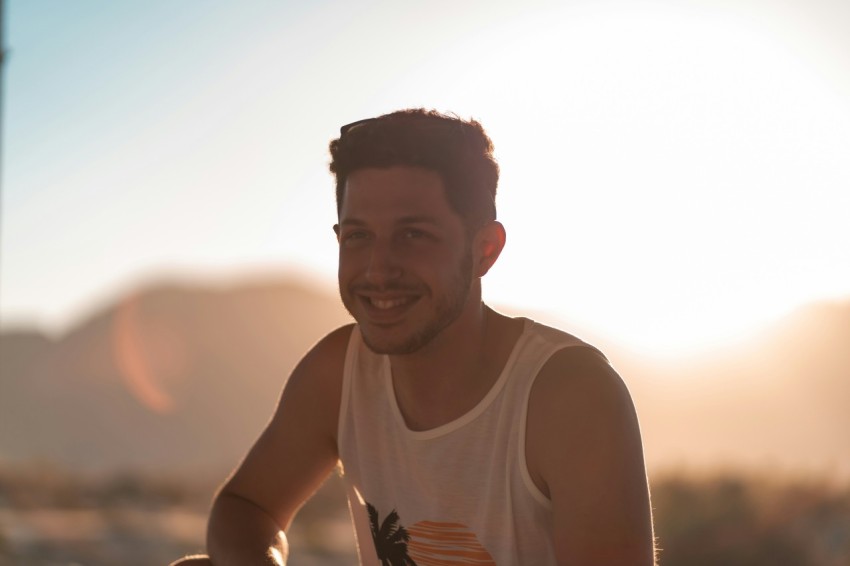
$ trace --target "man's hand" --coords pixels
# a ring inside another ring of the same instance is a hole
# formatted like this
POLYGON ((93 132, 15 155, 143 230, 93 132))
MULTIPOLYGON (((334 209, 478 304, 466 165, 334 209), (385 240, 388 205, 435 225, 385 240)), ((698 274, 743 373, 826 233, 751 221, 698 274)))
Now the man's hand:
POLYGON ((259 505, 244 497, 227 491, 226 485, 216 497, 211 513, 208 528, 207 539, 208 551, 219 566, 285 566, 288 555, 288 542, 285 534, 273 517, 259 505))

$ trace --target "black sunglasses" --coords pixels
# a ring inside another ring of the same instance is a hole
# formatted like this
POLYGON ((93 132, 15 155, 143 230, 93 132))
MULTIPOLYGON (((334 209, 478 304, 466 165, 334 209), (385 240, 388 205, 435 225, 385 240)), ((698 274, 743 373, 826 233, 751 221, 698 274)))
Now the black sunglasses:
MULTIPOLYGON (((359 120, 342 126, 340 129, 340 138, 342 138, 345 134, 358 127, 377 120, 379 119, 373 117, 359 120)), ((456 121, 450 126, 457 128, 460 133, 465 136, 466 134, 466 125, 460 121, 456 121)))
POLYGON ((344 125, 340 129, 340 137, 344 136, 348 132, 353 129, 364 124, 374 121, 377 118, 366 118, 344 125))

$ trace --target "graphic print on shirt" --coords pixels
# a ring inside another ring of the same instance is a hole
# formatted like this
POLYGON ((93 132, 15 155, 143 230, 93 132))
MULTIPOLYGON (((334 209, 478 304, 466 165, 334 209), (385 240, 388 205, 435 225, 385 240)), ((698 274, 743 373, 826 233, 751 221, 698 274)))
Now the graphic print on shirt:
POLYGON ((475 534, 465 524, 449 522, 420 521, 408 528, 401 525, 398 513, 393 509, 381 523, 377 508, 366 502, 374 542, 378 558, 383 566, 496 566, 493 558, 478 540, 475 534))
POLYGON ((381 561, 382 566, 418 566, 408 555, 407 544, 410 538, 409 534, 405 528, 399 524, 399 515, 394 509, 380 522, 378 510, 366 501, 372 535, 378 559, 381 561))

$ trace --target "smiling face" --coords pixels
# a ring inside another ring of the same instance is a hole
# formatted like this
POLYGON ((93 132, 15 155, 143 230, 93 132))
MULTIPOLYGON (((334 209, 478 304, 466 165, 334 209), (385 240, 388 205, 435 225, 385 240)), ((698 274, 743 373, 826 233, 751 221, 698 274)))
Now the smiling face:
POLYGON ((417 167, 397 166, 384 169, 369 168, 357 170, 348 176, 337 231, 339 242, 339 289, 344 305, 358 323, 365 343, 375 352, 396 355, 413 353, 430 342, 461 315, 468 306, 474 273, 472 251, 461 217, 448 205, 439 173, 417 167))

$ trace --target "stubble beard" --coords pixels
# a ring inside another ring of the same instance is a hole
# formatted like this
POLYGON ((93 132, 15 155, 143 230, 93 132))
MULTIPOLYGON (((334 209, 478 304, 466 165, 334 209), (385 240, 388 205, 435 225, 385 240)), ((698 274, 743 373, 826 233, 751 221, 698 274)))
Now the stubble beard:
MULTIPOLYGON (((414 330, 407 338, 397 343, 377 340, 360 324, 361 335, 364 342, 372 351, 378 354, 395 355, 405 355, 415 353, 433 340, 459 317, 463 310, 470 294, 472 279, 472 251, 468 249, 462 258, 454 279, 448 289, 448 293, 436 301, 436 311, 433 317, 419 328, 414 330)), ((349 313, 357 320, 352 304, 343 296, 342 301, 349 313)), ((349 298, 355 295, 349 292, 349 298)))

